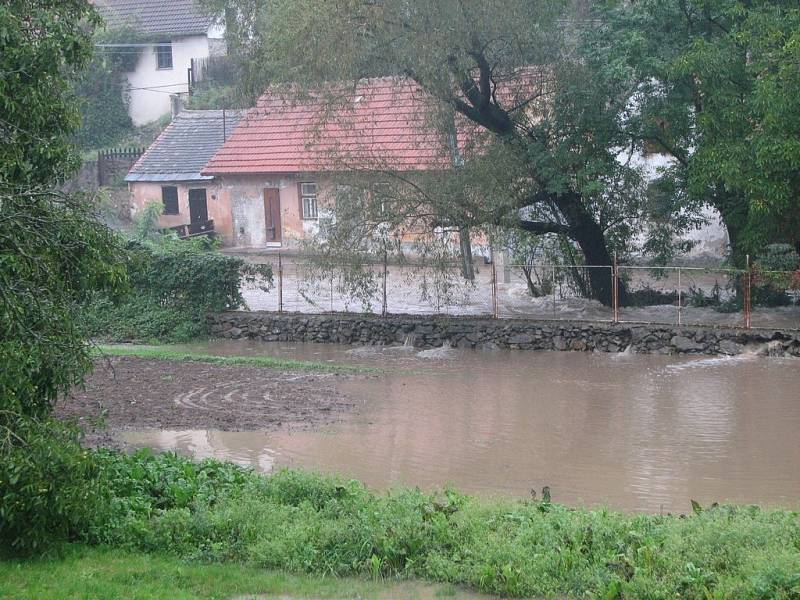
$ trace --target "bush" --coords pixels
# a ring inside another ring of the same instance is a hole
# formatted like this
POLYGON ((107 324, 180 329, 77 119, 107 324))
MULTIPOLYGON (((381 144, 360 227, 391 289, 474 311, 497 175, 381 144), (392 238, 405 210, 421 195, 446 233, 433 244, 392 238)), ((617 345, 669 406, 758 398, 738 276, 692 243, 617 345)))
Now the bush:
POLYGON ((95 456, 81 447, 79 430, 60 422, 48 420, 38 421, 32 418, 19 416, 7 419, 0 427, 0 550, 16 554, 28 554, 47 550, 56 543, 80 538, 88 529, 90 522, 96 517, 102 495, 95 456))
POLYGON ((207 239, 181 241, 165 235, 153 240, 132 240, 127 243, 125 264, 130 284, 130 292, 121 297, 96 295, 84 310, 83 321, 86 330, 91 336, 114 340, 142 340, 187 341, 207 334, 207 314, 243 307, 245 303, 241 293, 242 283, 257 284, 268 290, 272 280, 271 268, 267 265, 252 265, 241 259, 227 256, 217 251, 207 239))
POLYGON ((108 499, 89 529, 88 538, 94 542, 206 561, 235 561, 294 572, 375 577, 417 577, 475 587, 487 592, 516 596, 539 596, 685 598, 795 598, 800 570, 800 519, 795 511, 728 506, 700 509, 687 518, 668 515, 629 515, 603 510, 572 509, 545 501, 479 500, 448 491, 437 494, 405 489, 388 495, 375 495, 358 482, 287 470, 265 477, 217 460, 195 463, 171 454, 155 455, 145 450, 128 456, 102 450, 96 456, 108 499))

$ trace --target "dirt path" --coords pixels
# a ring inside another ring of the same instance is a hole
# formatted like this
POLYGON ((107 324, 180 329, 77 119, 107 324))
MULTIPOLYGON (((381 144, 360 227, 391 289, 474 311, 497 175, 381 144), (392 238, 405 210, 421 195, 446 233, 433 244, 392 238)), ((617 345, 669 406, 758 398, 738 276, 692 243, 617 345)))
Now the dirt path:
POLYGON ((337 391, 337 383, 354 376, 328 373, 297 373, 251 366, 205 364, 196 362, 176 362, 124 357, 115 357, 108 360, 98 360, 94 372, 87 378, 85 389, 73 391, 72 395, 57 404, 56 415, 62 418, 76 418, 86 427, 88 444, 118 446, 113 433, 126 429, 216 429, 226 431, 273 430, 280 428, 313 428, 337 421, 343 412, 353 409, 354 403, 337 391), (105 414, 106 429, 94 427, 92 422, 105 414))

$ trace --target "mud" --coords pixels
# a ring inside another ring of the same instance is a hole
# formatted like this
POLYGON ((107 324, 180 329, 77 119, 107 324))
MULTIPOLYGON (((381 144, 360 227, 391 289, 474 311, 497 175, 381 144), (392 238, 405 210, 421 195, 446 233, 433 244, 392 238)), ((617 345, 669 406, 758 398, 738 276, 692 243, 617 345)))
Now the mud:
POLYGON ((76 390, 56 405, 56 415, 61 418, 77 420, 87 432, 87 445, 124 446, 115 434, 126 429, 214 429, 222 431, 287 431, 312 429, 337 422, 356 405, 338 390, 338 383, 357 376, 331 373, 310 373, 275 370, 258 367, 163 361, 126 357, 97 360, 94 372, 88 377, 84 388, 76 390))

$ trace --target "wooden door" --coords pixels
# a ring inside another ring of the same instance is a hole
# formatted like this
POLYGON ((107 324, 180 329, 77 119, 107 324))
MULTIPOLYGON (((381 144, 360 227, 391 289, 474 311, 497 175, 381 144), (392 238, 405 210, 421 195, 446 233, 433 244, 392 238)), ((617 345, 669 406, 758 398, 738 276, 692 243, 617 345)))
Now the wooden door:
POLYGON ((189 189, 189 202, 190 224, 195 225, 203 224, 208 221, 208 216, 206 190, 204 189, 189 189))
POLYGON ((265 215, 266 237, 267 243, 281 243, 281 223, 280 194, 279 189, 275 188, 264 189, 264 207, 265 215))

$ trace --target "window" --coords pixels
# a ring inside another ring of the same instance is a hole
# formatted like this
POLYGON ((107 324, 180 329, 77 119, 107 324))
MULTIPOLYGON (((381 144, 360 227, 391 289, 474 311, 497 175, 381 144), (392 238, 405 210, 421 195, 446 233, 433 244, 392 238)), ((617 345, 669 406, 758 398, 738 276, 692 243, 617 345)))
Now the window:
POLYGON ((159 42, 156 46, 157 69, 162 70, 168 70, 173 68, 173 63, 172 46, 171 42, 168 41, 164 42, 159 42))
POLYGON ((315 183, 300 183, 300 194, 302 214, 302 219, 318 219, 317 196, 317 187, 315 183))
POLYGON ((177 187, 173 186, 163 186, 162 190, 163 214, 168 215, 175 215, 179 214, 178 195, 177 187))

